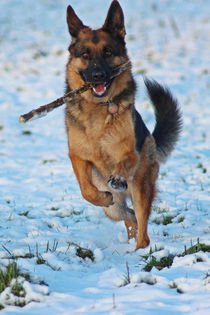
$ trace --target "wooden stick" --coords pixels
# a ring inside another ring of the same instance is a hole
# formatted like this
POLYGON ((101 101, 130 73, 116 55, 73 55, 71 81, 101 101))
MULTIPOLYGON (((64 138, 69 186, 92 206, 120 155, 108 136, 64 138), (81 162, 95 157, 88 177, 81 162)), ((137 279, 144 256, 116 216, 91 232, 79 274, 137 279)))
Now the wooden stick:
MULTIPOLYGON (((68 93, 52 102, 42 106, 27 113, 19 116, 19 122, 23 124, 30 120, 38 119, 39 118, 47 115, 47 113, 60 106, 67 102, 71 102, 75 97, 76 96, 86 91, 94 85, 90 83, 88 83, 75 90, 68 93)), ((130 69, 131 65, 130 61, 129 60, 113 69, 111 79, 119 75, 124 71, 130 69)))
POLYGON ((78 90, 71 91, 68 93, 52 102, 42 106, 27 113, 19 117, 19 122, 21 123, 25 123, 30 120, 38 119, 39 118, 47 115, 47 113, 60 106, 67 102, 71 102, 74 98, 75 96, 80 94, 88 90, 91 86, 92 85, 88 83, 77 89, 78 90))

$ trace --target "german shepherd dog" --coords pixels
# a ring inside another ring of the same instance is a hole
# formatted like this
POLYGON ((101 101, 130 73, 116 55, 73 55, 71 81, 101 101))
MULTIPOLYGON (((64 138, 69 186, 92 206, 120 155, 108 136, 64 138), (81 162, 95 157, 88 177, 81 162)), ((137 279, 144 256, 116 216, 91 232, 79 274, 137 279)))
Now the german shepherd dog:
POLYGON ((88 201, 94 205, 103 207, 104 212, 111 220, 118 221, 123 220, 128 234, 128 239, 136 237, 136 249, 145 248, 150 242, 147 231, 148 220, 156 191, 155 183, 157 179, 159 170, 159 163, 164 161, 172 151, 178 138, 181 128, 181 115, 177 102, 166 87, 162 87, 156 81, 145 79, 145 84, 155 112, 156 124, 151 135, 134 105, 136 89, 136 84, 130 68, 125 70, 117 76, 113 76, 113 69, 129 60, 126 49, 124 19, 123 11, 118 1, 114 0, 111 4, 104 24, 100 29, 94 30, 84 25, 70 5, 67 9, 67 24, 72 39, 69 49, 70 55, 66 69, 66 92, 79 88, 87 82, 92 83, 92 88, 80 95, 74 103, 66 103, 65 119, 68 138, 69 156, 83 196, 88 201), (133 209, 128 208, 126 201, 129 197, 132 201, 133 209))

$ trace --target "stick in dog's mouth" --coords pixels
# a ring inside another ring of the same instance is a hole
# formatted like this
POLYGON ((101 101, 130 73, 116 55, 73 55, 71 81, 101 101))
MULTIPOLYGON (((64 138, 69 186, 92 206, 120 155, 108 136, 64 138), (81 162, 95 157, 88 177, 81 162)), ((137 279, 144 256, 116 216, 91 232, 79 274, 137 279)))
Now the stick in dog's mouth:
MULTIPOLYGON (((47 115, 47 113, 60 106, 67 102, 71 102, 75 97, 76 96, 86 91, 91 88, 98 96, 103 96, 106 92, 107 88, 105 84, 99 84, 94 86, 92 83, 86 83, 86 84, 76 90, 70 92, 52 102, 42 106, 27 113, 19 116, 19 122, 23 124, 30 120, 32 120, 40 118, 47 115)), ((111 79, 113 79, 122 73, 122 72, 131 68, 131 64, 130 61, 128 61, 114 68, 112 74, 111 79)))

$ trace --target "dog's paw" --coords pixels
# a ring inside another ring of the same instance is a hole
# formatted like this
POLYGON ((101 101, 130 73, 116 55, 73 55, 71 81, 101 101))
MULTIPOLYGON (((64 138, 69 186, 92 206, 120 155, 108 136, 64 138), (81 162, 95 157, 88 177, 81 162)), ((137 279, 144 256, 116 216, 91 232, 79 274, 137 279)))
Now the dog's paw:
POLYGON ((109 187, 115 191, 120 192, 122 192, 126 190, 128 186, 127 187, 127 183, 126 180, 122 177, 117 175, 115 176, 110 176, 110 177, 107 183, 109 187))

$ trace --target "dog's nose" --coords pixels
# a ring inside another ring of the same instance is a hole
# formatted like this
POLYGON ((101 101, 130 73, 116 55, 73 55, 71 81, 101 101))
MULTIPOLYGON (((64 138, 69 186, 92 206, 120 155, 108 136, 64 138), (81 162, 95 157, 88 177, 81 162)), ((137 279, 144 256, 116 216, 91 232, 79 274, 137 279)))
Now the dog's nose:
POLYGON ((94 70, 92 73, 92 78, 94 82, 104 82, 106 77, 106 75, 105 71, 101 70, 94 70))

